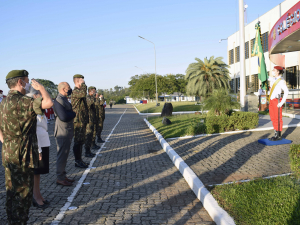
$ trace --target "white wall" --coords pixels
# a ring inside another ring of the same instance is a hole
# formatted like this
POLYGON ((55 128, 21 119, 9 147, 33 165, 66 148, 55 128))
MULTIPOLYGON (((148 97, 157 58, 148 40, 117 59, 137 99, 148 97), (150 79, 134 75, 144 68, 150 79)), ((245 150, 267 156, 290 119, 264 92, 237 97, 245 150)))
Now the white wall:
MULTIPOLYGON (((282 15, 284 15, 290 8, 296 4, 300 0, 286 0, 279 5, 275 7, 261 16, 259 18, 261 29, 261 33, 269 32, 282 15)), ((245 60, 246 70, 246 76, 252 75, 258 73, 258 56, 251 57, 251 53, 252 49, 251 48, 250 41, 254 38, 256 34, 255 25, 258 21, 258 18, 245 26, 245 42, 249 41, 249 46, 250 58, 245 60)), ((300 55, 299 52, 293 52, 291 53, 285 53, 286 59, 286 67, 289 67, 299 65, 299 59, 300 55)), ((239 40, 239 31, 228 37, 228 47, 227 51, 228 57, 228 65, 229 63, 229 50, 233 49, 240 45, 239 40)), ((231 65, 229 69, 231 78, 238 78, 240 73, 240 63, 238 62, 231 65)), ((267 71, 273 70, 274 65, 269 59, 269 52, 264 53, 267 71)))

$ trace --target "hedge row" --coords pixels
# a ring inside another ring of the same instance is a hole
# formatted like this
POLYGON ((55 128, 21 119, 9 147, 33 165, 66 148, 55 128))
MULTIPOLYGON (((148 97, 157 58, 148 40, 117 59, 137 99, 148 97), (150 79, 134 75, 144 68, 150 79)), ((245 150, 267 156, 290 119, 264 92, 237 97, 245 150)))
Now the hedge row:
POLYGON ((295 175, 299 180, 300 176, 300 145, 298 144, 294 144, 290 146, 290 149, 289 154, 291 170, 294 172, 295 175))
POLYGON ((208 134, 216 133, 220 133, 228 131, 242 130, 246 130, 256 128, 258 124, 259 118, 259 117, 258 113, 246 112, 235 112, 230 115, 230 116, 226 115, 216 116, 207 116, 206 119, 206 130, 208 134))

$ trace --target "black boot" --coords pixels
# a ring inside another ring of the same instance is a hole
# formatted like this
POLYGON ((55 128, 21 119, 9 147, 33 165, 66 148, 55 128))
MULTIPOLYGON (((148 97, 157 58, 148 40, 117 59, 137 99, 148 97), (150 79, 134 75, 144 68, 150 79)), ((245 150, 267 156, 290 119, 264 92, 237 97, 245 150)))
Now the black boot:
POLYGON ((81 159, 80 157, 81 162, 87 166, 88 168, 89 163, 84 162, 82 159, 82 154, 83 144, 81 144, 80 147, 80 155, 81 159))
POLYGON ((277 140, 282 140, 281 133, 281 131, 278 131, 278 136, 277 140))
POLYGON ((90 151, 90 147, 85 146, 85 157, 86 157, 92 158, 96 155, 90 151))
MULTIPOLYGON (((274 130, 274 136, 268 139, 271 141, 277 141, 278 139, 278 131, 274 130)), ((280 138, 280 140, 281 140, 281 139, 280 138)))
POLYGON ((82 160, 75 160, 75 167, 84 168, 88 168, 88 164, 87 166, 82 160))
POLYGON ((98 136, 97 142, 100 143, 104 143, 105 141, 104 142, 100 136, 98 136))
POLYGON ((96 146, 95 140, 92 144, 91 149, 94 150, 98 150, 100 148, 97 144, 96 146))

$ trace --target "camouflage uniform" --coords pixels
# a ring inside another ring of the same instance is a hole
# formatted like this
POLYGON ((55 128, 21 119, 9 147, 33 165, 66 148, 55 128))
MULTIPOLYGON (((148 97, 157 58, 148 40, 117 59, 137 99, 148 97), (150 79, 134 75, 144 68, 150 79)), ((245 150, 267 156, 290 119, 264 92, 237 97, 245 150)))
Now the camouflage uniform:
POLYGON ((98 127, 99 125, 97 133, 98 141, 99 139, 102 140, 101 138, 101 134, 103 129, 103 125, 105 117, 105 110, 104 105, 105 101, 103 98, 101 101, 100 99, 99 108, 99 114, 98 127))
POLYGON ((96 109, 95 118, 94 129, 92 143, 95 143, 97 132, 99 128, 99 116, 100 104, 100 100, 101 99, 97 98, 95 100, 95 111, 96 109))
POLYGON ((80 88, 75 87, 71 95, 71 102, 73 111, 76 113, 76 117, 74 119, 74 143, 73 150, 75 158, 75 160, 81 160, 82 162, 82 147, 85 141, 86 130, 86 126, 89 120, 88 109, 86 100, 87 92, 87 86, 83 83, 82 83, 80 88))
POLYGON ((95 98, 96 97, 88 95, 86 98, 88 109, 89 119, 89 123, 87 124, 86 131, 86 138, 85 145, 86 149, 91 147, 93 136, 94 130, 94 126, 96 118, 95 98))
POLYGON ((5 183, 7 195, 6 200, 6 210, 9 224, 26 224, 29 218, 28 217, 29 209, 31 205, 33 194, 33 168, 38 168, 38 148, 36 132, 37 122, 37 114, 42 115, 41 104, 42 98, 34 99, 26 96, 15 90, 11 90, 6 98, 2 102, 0 105, 0 129, 2 130, 4 142, 2 146, 2 163, 5 168, 5 183))

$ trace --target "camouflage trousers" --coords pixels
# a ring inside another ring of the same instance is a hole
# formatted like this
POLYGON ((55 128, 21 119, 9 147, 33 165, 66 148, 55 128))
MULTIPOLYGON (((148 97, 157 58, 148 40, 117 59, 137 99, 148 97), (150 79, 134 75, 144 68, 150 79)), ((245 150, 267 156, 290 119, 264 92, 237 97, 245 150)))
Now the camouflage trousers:
POLYGON ((94 125, 94 129, 93 134, 92 143, 95 143, 96 138, 98 129, 99 127, 98 120, 97 120, 94 125))
POLYGON ((22 168, 18 166, 13 164, 9 164, 8 167, 5 167, 5 175, 6 197, 6 210, 7 214, 8 224, 15 225, 15 224, 22 225, 27 223, 28 219, 29 209, 31 205, 33 194, 33 187, 34 179, 33 181, 34 174, 34 170, 30 168, 22 168))
POLYGON ((103 128, 104 118, 100 117, 99 116, 98 124, 97 135, 100 139, 101 135, 103 128))
POLYGON ((78 143, 79 144, 84 144, 86 139, 86 128, 87 124, 83 123, 76 123, 78 122, 74 123, 74 142, 78 143))
POLYGON ((94 123, 88 123, 86 127, 86 134, 85 147, 86 147, 90 148, 92 143, 93 136, 94 130, 94 123))

